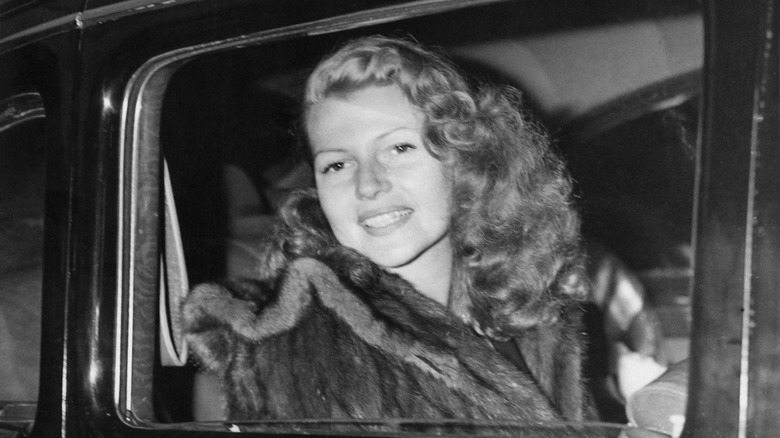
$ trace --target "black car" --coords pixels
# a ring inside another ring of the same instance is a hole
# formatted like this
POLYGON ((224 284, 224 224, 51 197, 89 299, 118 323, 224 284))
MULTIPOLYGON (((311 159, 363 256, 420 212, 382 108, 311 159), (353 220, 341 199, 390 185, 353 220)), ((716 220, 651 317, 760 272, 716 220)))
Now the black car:
POLYGON ((612 436, 761 437, 776 434, 780 401, 780 313, 777 290, 780 285, 780 123, 778 1, 756 0, 737 3, 724 0, 551 1, 431 0, 406 1, 272 0, 0 0, 0 436, 128 436, 327 435, 404 436, 409 435, 612 436), (232 422, 219 416, 219 389, 188 360, 177 315, 181 299, 195 283, 251 273, 256 247, 270 229, 276 208, 288 191, 310 184, 309 170, 295 161, 300 90, 309 69, 338 43, 370 33, 410 37, 443 51, 474 77, 519 87, 527 106, 543 124, 572 173, 593 275, 592 345, 587 364, 604 423, 562 424, 371 419, 232 422))

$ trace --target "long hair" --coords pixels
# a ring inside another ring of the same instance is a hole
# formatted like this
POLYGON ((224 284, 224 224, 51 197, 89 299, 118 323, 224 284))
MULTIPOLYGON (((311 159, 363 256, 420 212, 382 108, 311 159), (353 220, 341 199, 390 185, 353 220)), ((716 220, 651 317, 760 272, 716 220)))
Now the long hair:
MULTIPOLYGON (((308 78, 304 98, 304 119, 315 104, 329 97, 346 97, 349 93, 371 86, 399 86, 411 104, 424 113, 425 148, 452 170, 453 187, 451 236, 455 250, 453 277, 449 307, 457 315, 490 337, 501 339, 536 325, 556 321, 567 303, 586 295, 579 239, 579 218, 571 202, 571 183, 563 163, 553 152, 545 132, 522 111, 520 92, 509 87, 473 86, 444 57, 411 41, 374 36, 349 42, 320 62, 308 78)), ((290 255, 316 252, 316 248, 336 244, 316 201, 316 191, 310 190, 292 197, 281 212, 289 234, 285 249, 290 255)))

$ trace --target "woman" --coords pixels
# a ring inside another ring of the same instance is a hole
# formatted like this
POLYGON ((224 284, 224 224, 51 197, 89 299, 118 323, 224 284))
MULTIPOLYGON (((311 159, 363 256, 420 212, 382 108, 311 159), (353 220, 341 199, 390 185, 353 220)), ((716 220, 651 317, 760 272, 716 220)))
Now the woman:
POLYGON ((542 131, 519 112, 520 98, 516 91, 483 87, 474 90, 444 58, 409 41, 370 36, 349 43, 323 60, 309 76, 305 94, 303 124, 317 189, 294 194, 280 212, 282 221, 260 264, 257 278, 197 287, 184 305, 185 319, 197 359, 220 376, 227 392, 229 416, 244 418, 353 417, 504 418, 539 421, 583 418, 587 403, 580 376, 579 302, 586 294, 580 258, 577 215, 570 202, 570 184, 562 162, 554 156, 542 131))

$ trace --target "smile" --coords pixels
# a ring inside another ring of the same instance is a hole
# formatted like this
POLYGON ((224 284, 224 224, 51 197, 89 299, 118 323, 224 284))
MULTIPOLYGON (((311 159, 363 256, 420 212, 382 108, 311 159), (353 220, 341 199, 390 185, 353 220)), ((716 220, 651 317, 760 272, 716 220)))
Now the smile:
POLYGON ((411 215, 414 211, 410 209, 406 209, 402 210, 396 210, 389 212, 376 215, 365 219, 361 221, 361 224, 367 228, 372 229, 387 227, 396 223, 411 215))

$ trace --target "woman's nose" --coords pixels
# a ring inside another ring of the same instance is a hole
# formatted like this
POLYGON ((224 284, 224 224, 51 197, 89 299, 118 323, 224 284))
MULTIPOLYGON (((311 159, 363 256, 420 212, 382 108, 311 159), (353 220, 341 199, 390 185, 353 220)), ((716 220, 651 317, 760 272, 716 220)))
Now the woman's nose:
POLYGON ((359 199, 373 199, 380 193, 388 191, 392 186, 388 176, 387 169, 380 163, 373 161, 359 165, 356 174, 356 194, 359 199))

